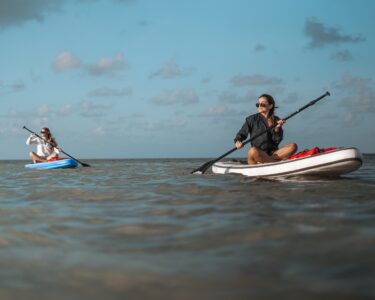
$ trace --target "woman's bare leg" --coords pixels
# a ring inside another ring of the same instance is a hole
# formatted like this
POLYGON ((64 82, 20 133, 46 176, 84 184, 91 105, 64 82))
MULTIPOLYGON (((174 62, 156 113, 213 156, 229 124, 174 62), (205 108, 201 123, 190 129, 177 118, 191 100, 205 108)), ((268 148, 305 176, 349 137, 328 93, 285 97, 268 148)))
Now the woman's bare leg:
POLYGON ((29 155, 33 162, 33 163, 42 162, 47 162, 47 160, 39 156, 35 153, 34 152, 30 152, 29 155))
POLYGON ((248 164, 251 165, 261 163, 274 162, 278 160, 270 156, 265 152, 255 147, 251 147, 248 152, 248 164))
POLYGON ((58 154, 56 153, 52 153, 51 155, 47 157, 47 161, 53 159, 53 158, 57 158, 58 156, 58 154))
POLYGON ((275 151, 272 155, 273 158, 277 160, 285 160, 287 159, 296 152, 298 148, 296 144, 294 143, 290 143, 292 144, 288 144, 275 151))

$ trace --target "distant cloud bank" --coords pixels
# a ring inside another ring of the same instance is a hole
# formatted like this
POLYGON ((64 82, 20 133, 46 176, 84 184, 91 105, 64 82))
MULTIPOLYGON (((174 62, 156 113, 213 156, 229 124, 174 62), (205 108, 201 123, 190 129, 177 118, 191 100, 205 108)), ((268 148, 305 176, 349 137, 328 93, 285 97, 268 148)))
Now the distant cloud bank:
POLYGON ((132 95, 132 89, 130 88, 115 89, 106 87, 102 87, 94 90, 89 93, 89 96, 96 97, 121 97, 128 96, 132 95))
POLYGON ((26 88, 26 86, 24 82, 20 80, 16 81, 12 82, 14 83, 8 84, 4 84, 1 80, 0 83, 0 96, 3 95, 5 95, 11 93, 20 92, 25 90, 26 88))
POLYGON ((69 52, 63 51, 56 56, 52 63, 52 67, 55 71, 60 72, 61 72, 73 69, 79 68, 81 67, 81 63, 80 59, 76 57, 72 54, 69 52))
POLYGON ((199 98, 195 91, 191 89, 182 89, 180 90, 165 90, 163 91, 157 96, 152 99, 152 102, 157 105, 170 105, 181 104, 185 105, 194 104, 199 102, 199 98))
POLYGON ((342 50, 344 51, 339 51, 332 54, 331 54, 330 58, 333 60, 344 62, 353 60, 353 57, 351 53, 347 50, 342 50))
POLYGON ((3 29, 7 27, 17 26, 21 26, 25 22, 34 20, 35 21, 42 22, 47 14, 53 12, 59 12, 63 1, 57 0, 33 0, 28 1, 16 0, 6 1, 2 0, 0 3, 0 29, 3 29))
POLYGON ((127 65, 125 61, 124 56, 122 53, 118 53, 112 58, 102 58, 98 60, 95 64, 92 64, 87 66, 87 70, 91 75, 98 76, 103 75, 110 74, 117 70, 121 70, 125 68, 127 65))
POLYGON ((80 59, 69 52, 63 51, 56 56, 51 64, 53 69, 57 72, 62 72, 82 68, 89 74, 93 76, 114 75, 115 72, 125 69, 127 66, 123 53, 119 53, 115 54, 112 58, 106 58, 108 57, 100 58, 96 63, 83 64, 80 59))
POLYGON ((264 45, 260 44, 258 44, 254 47, 253 51, 256 52, 262 52, 266 50, 264 49, 266 49, 264 45))
POLYGON ((193 68, 189 68, 183 69, 174 61, 176 60, 171 60, 168 62, 159 69, 153 73, 149 75, 149 79, 153 79, 159 77, 165 79, 172 79, 187 76, 189 75, 193 72, 193 68))
POLYGON ((362 42, 366 40, 363 36, 359 35, 354 36, 348 34, 342 33, 340 28, 334 27, 329 27, 324 24, 317 19, 313 17, 306 20, 304 28, 304 33, 307 37, 311 39, 310 43, 308 45, 309 48, 321 48, 327 45, 332 44, 355 43, 362 42))
MULTIPOLYGON (((0 0, 0 29, 4 29, 8 27, 18 26, 22 26, 25 22, 32 21, 43 22, 46 17, 51 13, 59 13, 63 12, 62 6, 69 1, 57 0, 0 0)), ((122 4, 131 4, 137 1, 135 0, 112 0, 112 2, 122 4)), ((90 4, 95 2, 99 2, 99 0, 75 0, 82 4, 90 4)))
POLYGON ((354 76, 347 74, 341 77, 339 81, 334 83, 334 88, 338 90, 341 100, 342 105, 346 108, 349 116, 351 117, 346 120, 349 121, 360 120, 363 116, 363 114, 375 114, 375 92, 374 87, 373 80, 369 78, 365 78, 358 76, 354 76))
POLYGON ((263 75, 257 74, 253 75, 238 75, 233 77, 231 81, 232 85, 239 87, 242 86, 254 86, 267 85, 280 84, 284 81, 280 78, 276 77, 268 77, 263 75))

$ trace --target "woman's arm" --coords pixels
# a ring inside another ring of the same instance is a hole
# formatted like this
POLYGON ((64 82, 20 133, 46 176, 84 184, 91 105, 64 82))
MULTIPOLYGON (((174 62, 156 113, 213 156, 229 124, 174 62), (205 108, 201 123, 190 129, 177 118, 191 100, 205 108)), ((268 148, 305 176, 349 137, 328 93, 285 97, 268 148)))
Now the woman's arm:
POLYGON ((237 141, 241 142, 247 139, 248 136, 250 132, 251 128, 251 120, 252 120, 249 116, 245 121, 243 125, 236 135, 235 139, 234 140, 235 144, 237 141))
POLYGON ((39 139, 34 135, 36 134, 31 134, 26 141, 27 146, 28 145, 37 144, 39 143, 39 139))
POLYGON ((272 130, 272 139, 274 142, 274 143, 278 144, 282 141, 283 137, 283 131, 282 127, 286 121, 278 119, 276 121, 278 125, 272 130))

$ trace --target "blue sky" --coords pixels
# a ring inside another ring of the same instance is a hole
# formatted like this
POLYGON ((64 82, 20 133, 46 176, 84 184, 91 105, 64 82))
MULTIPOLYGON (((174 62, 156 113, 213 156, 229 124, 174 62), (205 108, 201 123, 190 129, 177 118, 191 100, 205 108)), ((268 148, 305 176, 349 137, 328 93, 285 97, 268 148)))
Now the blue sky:
MULTIPOLYGON (((354 146, 366 153, 375 151, 375 94, 374 83, 375 23, 373 17, 375 2, 362 0, 299 1, 203 0, 180 1, 164 0, 40 0, 27 1, 14 0, 1 0, 0 5, 0 99, 2 107, 0 118, 0 133, 1 159, 26 158, 30 149, 25 144, 28 133, 22 129, 23 124, 36 131, 43 126, 49 126, 63 150, 78 158, 217 157, 233 147, 233 138, 243 123, 245 117, 256 112, 255 104, 260 93, 269 93, 275 97, 278 107, 276 114, 280 117, 286 116, 329 90, 332 95, 289 120, 284 126, 285 134, 284 143, 296 142, 302 150, 311 147, 354 146)), ((245 150, 240 150, 235 156, 245 155, 245 150)))

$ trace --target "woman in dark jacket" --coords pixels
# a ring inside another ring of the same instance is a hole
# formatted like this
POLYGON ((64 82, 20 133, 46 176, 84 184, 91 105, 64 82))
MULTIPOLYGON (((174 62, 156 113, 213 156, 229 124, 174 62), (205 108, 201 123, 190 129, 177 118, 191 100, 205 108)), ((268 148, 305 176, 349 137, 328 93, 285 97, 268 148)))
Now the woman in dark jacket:
POLYGON ((283 138, 283 131, 282 127, 286 121, 280 119, 274 115, 275 103, 273 97, 267 94, 263 94, 258 99, 256 106, 258 110, 258 113, 247 117, 244 124, 236 136, 235 140, 235 144, 238 149, 243 147, 242 142, 247 139, 248 135, 255 136, 276 124, 276 126, 255 139, 251 143, 251 147, 248 152, 248 164, 252 165, 253 164, 279 161, 287 159, 297 151, 297 145, 294 143, 286 145, 280 148, 278 146, 283 138))

